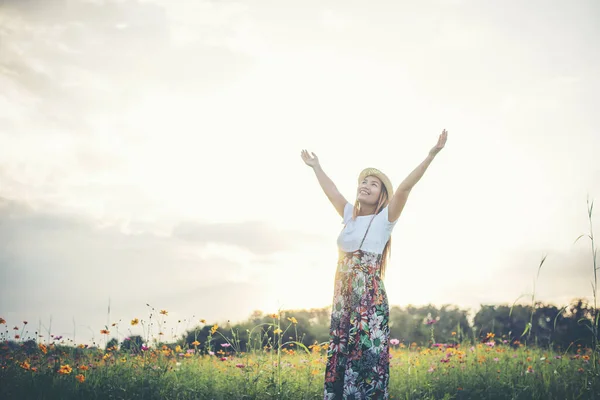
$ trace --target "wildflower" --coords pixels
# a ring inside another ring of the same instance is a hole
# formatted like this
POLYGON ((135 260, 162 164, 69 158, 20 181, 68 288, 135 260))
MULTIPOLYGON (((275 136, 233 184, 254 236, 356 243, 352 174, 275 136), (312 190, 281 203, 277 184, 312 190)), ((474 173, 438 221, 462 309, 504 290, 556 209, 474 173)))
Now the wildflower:
POLYGON ((23 321, 23 324, 26 325, 27 325, 28 322, 27 321, 23 321))
POLYGON ((15 339, 19 339, 20 337, 20 335, 19 334, 15 334, 14 338, 15 336, 15 339))
POLYGON ((490 332, 490 334, 489 332, 486 336, 486 339, 490 339, 495 337, 495 334, 490 332))
POLYGON ((297 324, 297 321, 295 317, 288 317, 287 319, 293 324, 297 324))
POLYGON ((43 344, 40 343, 39 345, 39 349, 41 350, 43 354, 47 354, 47 347, 43 344))
POLYGON ((59 370, 58 373, 63 375, 68 374, 69 374, 72 372, 72 368, 67 364, 68 365, 61 365, 59 370))
POLYGON ((227 357, 221 357, 220 360, 222 361, 226 361, 227 359, 227 357))
POLYGON ((84 371, 88 370, 89 368, 89 367, 85 365, 82 365, 78 367, 79 370, 84 371))
POLYGON ((207 352, 210 354, 208 355, 214 355, 216 354, 212 351, 207 352))
POLYGON ((211 335, 215 333, 216 332, 218 328, 218 324, 214 324, 211 328, 210 332, 211 334, 211 335))
POLYGON ((164 315, 168 315, 168 311, 166 310, 162 310, 161 309, 160 314, 164 315))
POLYGON ((453 331, 451 334, 452 336, 456 336, 456 332, 453 331))
POLYGON ((500 359, 496 357, 492 360, 495 362, 498 362, 499 360, 500 359))
POLYGON ((131 320, 131 325, 134 326, 138 324, 139 323, 139 319, 137 318, 135 318, 131 320))
POLYGON ((194 345, 192 346, 196 346, 201 345, 199 344, 201 343, 196 340, 190 344, 194 345))
POLYGON ((397 345, 401 342, 397 339, 395 338, 391 338, 393 339, 390 339, 389 343, 392 345, 397 345))
POLYGON ((100 332, 101 334, 105 334, 106 335, 110 334, 110 331, 106 329, 102 329, 100 332))
POLYGON ((237 365, 236 363, 236 367, 239 368, 243 368, 246 366, 243 364, 238 363, 237 365))
POLYGON ((207 321, 204 319, 200 319, 200 323, 204 323, 203 324, 207 321))
POLYGON ((149 347, 145 345, 142 345, 141 348, 142 351, 146 351, 149 350, 149 347))
POLYGON ((79 374, 74 377, 81 383, 83 383, 85 381, 85 377, 83 374, 79 374))
POLYGON ((221 346, 224 347, 230 347, 231 346, 230 343, 222 343, 221 346))
POLYGON ((495 342, 493 341, 489 341, 485 343, 488 347, 493 347, 495 346, 495 342))
POLYGON ((16 326, 12 329, 14 330, 18 330, 20 329, 16 326))
POLYGON ((20 364, 20 367, 26 370, 30 370, 30 364, 26 361, 24 361, 24 362, 20 364))
POLYGON ((0 318, 0 324, 6 324, 6 320, 2 318, 0 318))
POLYGON ((533 373, 535 372, 532 366, 528 366, 527 371, 526 369, 526 373, 533 373))
POLYGON ((276 334, 278 334, 282 333, 282 330, 278 328, 274 330, 275 335, 276 334))

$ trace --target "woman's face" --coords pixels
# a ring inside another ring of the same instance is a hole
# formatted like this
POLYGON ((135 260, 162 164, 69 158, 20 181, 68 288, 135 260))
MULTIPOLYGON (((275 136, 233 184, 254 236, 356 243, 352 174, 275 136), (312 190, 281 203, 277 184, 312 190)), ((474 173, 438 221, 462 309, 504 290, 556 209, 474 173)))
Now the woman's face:
POLYGON ((357 200, 362 203, 370 205, 377 205, 379 198, 382 188, 382 183, 380 179, 376 177, 372 176, 368 176, 359 184, 357 194, 357 200))

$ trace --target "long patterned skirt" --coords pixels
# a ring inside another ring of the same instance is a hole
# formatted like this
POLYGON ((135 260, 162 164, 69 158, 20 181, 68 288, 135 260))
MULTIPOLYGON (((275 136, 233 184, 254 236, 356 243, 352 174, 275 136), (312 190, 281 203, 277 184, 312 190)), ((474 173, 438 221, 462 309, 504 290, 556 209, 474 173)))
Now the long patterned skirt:
POLYGON ((324 390, 324 399, 388 399, 389 365, 389 307, 386 293, 380 273, 381 261, 381 254, 366 252, 359 250, 352 253, 341 253, 336 271, 330 330, 330 343, 327 356, 324 390))

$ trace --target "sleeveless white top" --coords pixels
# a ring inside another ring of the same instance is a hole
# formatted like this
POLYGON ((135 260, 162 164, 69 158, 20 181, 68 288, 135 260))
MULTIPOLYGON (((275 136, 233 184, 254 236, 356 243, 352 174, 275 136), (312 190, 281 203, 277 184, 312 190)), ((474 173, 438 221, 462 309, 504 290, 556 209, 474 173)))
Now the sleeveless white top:
POLYGON ((378 215, 374 215, 359 216, 354 220, 352 219, 353 205, 347 202, 344 209, 343 223, 346 225, 340 233, 337 240, 338 248, 344 252, 353 252, 359 249, 360 244, 364 237, 364 241, 360 250, 373 253, 382 254, 385 246, 390 237, 397 220, 393 222, 389 222, 388 217, 388 207, 383 208, 378 215), (365 233, 372 218, 373 220, 366 236, 365 233))

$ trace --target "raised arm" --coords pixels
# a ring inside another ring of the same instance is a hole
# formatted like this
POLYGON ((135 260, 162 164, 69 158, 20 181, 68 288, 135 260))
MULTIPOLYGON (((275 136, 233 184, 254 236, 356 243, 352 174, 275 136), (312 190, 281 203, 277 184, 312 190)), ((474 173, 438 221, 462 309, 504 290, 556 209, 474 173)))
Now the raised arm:
POLYGON ((447 132, 445 128, 438 138, 438 142, 429 152, 427 156, 399 185, 388 205, 388 220, 392 222, 396 221, 399 217, 406 203, 411 190, 422 177, 429 166, 437 154, 444 148, 447 138, 447 132))
POLYGON ((335 208, 339 215, 343 217, 344 208, 347 203, 347 201, 337 188, 333 182, 325 173, 320 165, 318 157, 313 153, 309 154, 307 150, 302 150, 301 155, 303 161, 312 168, 322 189, 335 208))

